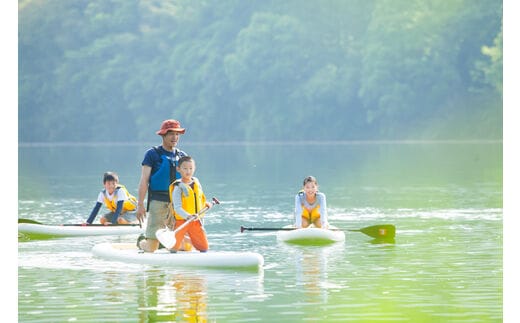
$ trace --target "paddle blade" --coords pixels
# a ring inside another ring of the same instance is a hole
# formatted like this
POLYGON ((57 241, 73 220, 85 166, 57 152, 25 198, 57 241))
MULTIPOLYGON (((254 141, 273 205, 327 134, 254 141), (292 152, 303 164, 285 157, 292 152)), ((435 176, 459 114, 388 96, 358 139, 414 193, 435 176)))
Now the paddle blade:
POLYGON ((22 218, 18 218, 18 223, 22 223, 37 224, 41 224, 43 223, 34 220, 22 218))
POLYGON ((395 226, 390 224, 385 224, 381 225, 375 225, 367 227, 357 230, 348 230, 350 231, 354 231, 361 232, 371 237, 379 239, 393 239, 395 236, 395 226))
POLYGON ((176 243, 175 232, 166 228, 164 228, 156 231, 156 236, 160 243, 168 249, 171 249, 176 243))
POLYGON ((220 201, 215 197, 213 197, 212 200, 213 204, 218 204, 216 205, 220 204, 220 201))

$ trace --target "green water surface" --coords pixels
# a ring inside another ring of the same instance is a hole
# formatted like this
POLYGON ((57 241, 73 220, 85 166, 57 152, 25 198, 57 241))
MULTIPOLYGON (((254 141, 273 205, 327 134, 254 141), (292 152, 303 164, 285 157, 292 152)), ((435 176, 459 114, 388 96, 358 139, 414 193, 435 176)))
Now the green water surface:
MULTIPOLYGON (((208 196, 217 196, 223 203, 207 213, 205 225, 212 250, 256 251, 264 256, 265 264, 258 272, 165 268, 103 260, 92 256, 90 249, 100 242, 134 242, 137 236, 68 238, 37 241, 18 241, 18 317, 20 322, 415 322, 502 322, 502 194, 502 142, 472 142, 406 143, 355 143, 220 145, 185 144, 180 146, 197 160, 197 174, 208 196), (240 226, 283 226, 291 223, 294 197, 306 175, 315 175, 327 198, 330 223, 344 229, 356 229, 379 223, 391 223, 397 227, 395 243, 380 243, 361 233, 347 232, 345 243, 317 247, 288 245, 277 241, 275 232, 240 232, 240 226)), ((116 171, 131 193, 136 194, 142 158, 147 146, 19 147, 19 193, 18 216, 52 224, 83 222, 88 216, 102 187, 102 173, 108 170, 116 171)))

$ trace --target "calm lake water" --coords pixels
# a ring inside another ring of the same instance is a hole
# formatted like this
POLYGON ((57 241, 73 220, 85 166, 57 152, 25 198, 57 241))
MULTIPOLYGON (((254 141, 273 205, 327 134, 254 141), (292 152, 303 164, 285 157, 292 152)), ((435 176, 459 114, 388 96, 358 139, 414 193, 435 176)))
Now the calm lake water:
MULTIPOLYGON (((18 317, 20 322, 376 322, 502 322, 503 235, 502 142, 383 143, 352 143, 223 145, 180 144, 181 148, 197 159, 197 174, 208 197, 215 196, 223 202, 207 214, 205 222, 211 250, 255 251, 264 255, 265 265, 259 272, 239 272, 231 270, 184 270, 107 261, 92 256, 91 247, 100 242, 134 242, 137 236, 69 238, 39 241, 18 241, 18 317), (292 222, 293 199, 306 175, 315 175, 328 199, 330 223, 344 229, 356 229, 375 224, 391 223, 397 227, 395 243, 376 243, 363 233, 347 232, 345 243, 322 247, 300 247, 277 242, 275 232, 240 232, 240 226, 283 226, 292 222)), ((119 172, 121 183, 136 195, 143 155, 149 145, 132 146, 19 147, 19 192, 18 217, 33 219, 47 224, 80 223, 87 218, 102 187, 102 173, 108 170, 119 172)))

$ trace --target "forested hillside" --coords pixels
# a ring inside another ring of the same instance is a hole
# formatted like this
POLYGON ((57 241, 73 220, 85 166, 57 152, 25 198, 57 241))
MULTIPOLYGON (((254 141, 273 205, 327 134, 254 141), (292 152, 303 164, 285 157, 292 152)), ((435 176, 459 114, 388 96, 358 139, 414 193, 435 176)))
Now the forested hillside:
POLYGON ((163 119, 176 118, 188 129, 183 141, 329 140, 394 139, 502 139, 502 2, 495 0, 234 0, 213 1, 157 0, 19 0, 19 29, 19 142, 49 142, 150 141, 163 119))

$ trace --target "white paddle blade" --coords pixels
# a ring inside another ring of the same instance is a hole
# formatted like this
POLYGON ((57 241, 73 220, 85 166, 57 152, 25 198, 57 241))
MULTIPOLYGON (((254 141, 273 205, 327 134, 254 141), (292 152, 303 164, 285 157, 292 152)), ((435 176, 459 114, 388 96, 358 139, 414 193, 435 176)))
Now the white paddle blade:
POLYGON ((160 243, 167 248, 170 249, 176 244, 176 241, 174 231, 167 229, 168 228, 164 228, 156 231, 156 236, 160 243))

